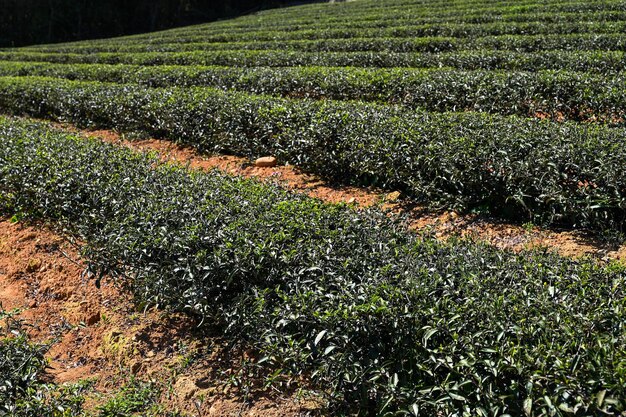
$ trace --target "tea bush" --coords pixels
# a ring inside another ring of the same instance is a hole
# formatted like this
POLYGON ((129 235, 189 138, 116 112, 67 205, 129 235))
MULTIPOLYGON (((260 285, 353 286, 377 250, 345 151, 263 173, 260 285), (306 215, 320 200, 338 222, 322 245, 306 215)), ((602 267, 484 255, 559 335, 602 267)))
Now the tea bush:
POLYGON ((23 417, 76 417, 84 415, 82 409, 83 399, 78 386, 60 386, 44 383, 41 378, 48 363, 44 356, 49 346, 31 342, 26 334, 23 322, 19 317, 19 311, 5 311, 0 304, 0 416, 23 417))
POLYGON ((559 124, 536 120, 471 113, 448 113, 410 112, 397 107, 351 102, 292 100, 199 88, 152 89, 133 85, 64 81, 56 79, 22 77, 0 79, 0 111, 73 121, 83 126, 97 126, 144 132, 195 146, 202 150, 224 152, 250 156, 269 154, 326 177, 401 190, 432 207, 460 210, 481 210, 503 217, 617 233, 624 230, 626 215, 626 160, 623 129, 565 123, 559 124))
POLYGON ((127 285, 140 301, 186 310, 223 329, 229 338, 246 342, 260 353, 259 365, 270 364, 291 375, 302 375, 327 395, 333 413, 356 409, 363 415, 527 415, 538 416, 617 415, 626 410, 626 270, 617 264, 601 265, 586 261, 574 261, 541 252, 512 253, 471 241, 444 242, 411 233, 397 220, 375 210, 357 210, 341 205, 331 205, 269 185, 212 172, 204 173, 158 162, 156 157, 59 132, 45 125, 5 119, 0 120, 0 191, 3 195, 2 210, 29 218, 43 218, 85 241, 84 253, 97 280, 106 272, 127 285))

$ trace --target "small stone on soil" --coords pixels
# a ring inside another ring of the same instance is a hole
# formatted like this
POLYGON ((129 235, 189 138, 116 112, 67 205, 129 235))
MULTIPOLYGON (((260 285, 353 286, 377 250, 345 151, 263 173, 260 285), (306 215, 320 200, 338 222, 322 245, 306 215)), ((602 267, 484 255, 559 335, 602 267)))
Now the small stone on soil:
POLYGON ((256 167, 275 167, 277 164, 277 159, 274 157, 270 156, 266 156, 256 159, 256 160, 254 164, 256 167))
POLYGON ((26 269, 27 272, 34 272, 38 270, 41 266, 42 264, 41 260, 34 258, 29 260, 28 265, 26 269))

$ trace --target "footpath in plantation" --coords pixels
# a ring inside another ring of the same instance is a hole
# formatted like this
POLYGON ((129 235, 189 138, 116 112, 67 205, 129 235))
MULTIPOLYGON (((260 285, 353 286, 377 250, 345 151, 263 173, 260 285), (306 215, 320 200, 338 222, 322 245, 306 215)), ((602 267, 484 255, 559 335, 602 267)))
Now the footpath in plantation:
POLYGON ((289 7, 219 22, 121 38, 0 50, 0 374, 0 416, 81 416, 90 415, 201 416, 207 415, 622 416, 626 411, 626 253, 625 42, 626 12, 621 1, 471 1, 360 0, 289 7), (258 158, 272 156, 277 166, 254 166, 258 158))
MULTIPOLYGON (((605 261, 611 259, 623 261, 626 257, 626 246, 604 241, 588 231, 561 230, 538 227, 532 224, 515 224, 501 219, 473 214, 462 214, 452 211, 434 212, 405 198, 397 191, 388 192, 375 187, 364 187, 345 185, 329 182, 317 176, 303 172, 294 166, 284 165, 264 167, 247 158, 230 155, 210 155, 199 153, 196 149, 160 139, 146 139, 128 140, 114 131, 102 130, 81 130, 81 134, 144 152, 157 152, 162 160, 186 165, 194 169, 209 171, 216 169, 232 175, 258 179, 284 187, 330 203, 344 203, 366 208, 376 206, 393 214, 407 216, 408 226, 418 232, 429 233, 440 239, 448 237, 465 236, 484 241, 501 248, 515 250, 542 248, 575 258, 590 256, 605 261)), ((61 128, 77 131, 74 126, 61 126, 61 128)))

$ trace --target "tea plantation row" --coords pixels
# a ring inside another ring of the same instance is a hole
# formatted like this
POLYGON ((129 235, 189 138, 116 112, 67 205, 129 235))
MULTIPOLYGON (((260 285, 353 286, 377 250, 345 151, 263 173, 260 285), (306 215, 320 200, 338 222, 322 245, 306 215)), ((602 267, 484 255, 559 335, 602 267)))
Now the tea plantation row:
POLYGON ((234 153, 253 157, 269 154, 323 176, 350 182, 373 184, 400 190, 431 206, 463 210, 478 209, 505 217, 587 228, 614 233, 624 230, 626 223, 626 160, 623 129, 568 123, 558 124, 523 118, 495 116, 477 113, 434 113, 356 102, 292 100, 202 88, 179 88, 155 89, 138 86, 29 77, 0 78, 0 107, 6 112, 70 121, 80 125, 138 131, 192 145, 201 150, 234 153))
POLYGON ((450 67, 467 70, 494 69, 532 71, 553 69, 602 73, 610 73, 621 72, 626 66, 626 53, 622 51, 542 51, 531 53, 508 51, 468 51, 433 53, 366 52, 308 52, 273 50, 239 50, 180 52, 97 53, 92 54, 60 53, 43 53, 21 50, 0 52, 0 61, 28 61, 79 64, 83 63, 153 65, 218 65, 244 67, 261 66, 272 67, 305 66, 403 67, 422 68, 450 67))
POLYGON ((626 270, 616 265, 601 266, 540 253, 511 253, 468 241, 441 242, 409 232, 399 222, 373 210, 358 211, 346 206, 331 205, 270 186, 213 172, 201 173, 161 163, 154 157, 56 131, 46 125, 0 119, 0 208, 18 218, 45 219, 81 239, 91 271, 98 280, 106 273, 130 286, 139 301, 189 311, 222 328, 230 339, 252 345, 259 353, 259 364, 288 375, 302 375, 327 396, 332 411, 358 410, 362 415, 514 415, 518 416, 617 415, 626 409, 626 270))
MULTIPOLYGON (((376 31, 362 33, 358 32, 352 37, 343 38, 346 32, 334 31, 328 38, 316 39, 276 40, 276 34, 268 33, 261 39, 227 41, 222 38, 203 37, 197 40, 189 37, 190 42, 168 41, 156 43, 134 42, 117 45, 110 43, 100 46, 53 48, 38 48, 29 50, 44 52, 94 53, 105 52, 122 52, 126 53, 147 52, 184 52, 234 50, 287 50, 311 52, 350 52, 373 51, 402 52, 434 52, 462 50, 511 50, 521 52, 529 52, 547 50, 565 50, 592 51, 596 50, 621 51, 626 50, 626 43, 622 33, 564 34, 538 35, 509 35, 459 39, 450 37, 430 36, 414 37, 415 35, 403 37, 388 37, 387 33, 376 31)), ((626 28, 623 24, 618 30, 623 32, 626 28)), ((397 35, 397 30, 392 33, 397 35)))
POLYGON ((550 36, 557 34, 571 34, 581 36, 586 33, 607 34, 616 34, 623 30, 626 13, 618 15, 601 16, 601 20, 605 18, 616 19, 612 21, 537 22, 507 23, 497 22, 486 24, 443 23, 439 24, 410 24, 410 22, 388 26, 376 20, 363 23, 346 22, 342 23, 329 23, 301 26, 290 25, 288 32, 282 31, 273 26, 271 30, 255 28, 229 29, 227 34, 222 28, 217 28, 178 34, 177 36, 155 34, 150 39, 132 38, 115 39, 104 41, 90 41, 59 45, 35 46, 22 49, 51 52, 85 52, 112 51, 119 47, 142 46, 157 46, 164 43, 183 45, 193 42, 242 42, 279 40, 284 41, 311 40, 363 38, 401 38, 410 39, 420 37, 452 37, 460 42, 468 42, 468 38, 509 35, 550 36))
POLYGON ((626 107, 626 77, 621 73, 611 76, 565 71, 513 72, 489 71, 466 71, 450 69, 390 69, 327 67, 242 68, 230 67, 111 65, 101 64, 63 64, 20 62, 0 62, 0 76, 40 76, 78 80, 123 83, 135 83, 151 87, 172 87, 207 86, 221 89, 292 97, 323 98, 383 102, 432 111, 459 111, 470 110, 501 114, 513 114, 532 117, 541 112, 572 120, 592 120, 603 119, 614 124, 622 124, 626 107))

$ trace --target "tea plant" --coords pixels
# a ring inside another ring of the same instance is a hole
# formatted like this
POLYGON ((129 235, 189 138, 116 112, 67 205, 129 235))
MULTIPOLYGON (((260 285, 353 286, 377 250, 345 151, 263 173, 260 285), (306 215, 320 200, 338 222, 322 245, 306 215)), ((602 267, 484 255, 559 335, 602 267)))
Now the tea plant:
POLYGON ((451 69, 381 69, 326 67, 247 68, 188 66, 159 66, 78 64, 74 65, 24 62, 0 62, 0 76, 41 76, 77 80, 139 84, 151 87, 194 86, 205 86, 228 90, 304 98, 371 101, 402 105, 410 108, 434 111, 455 111, 466 110, 529 116, 542 112, 557 120, 564 119, 587 121, 601 119, 613 124, 622 124, 626 102, 626 80, 622 74, 599 76, 582 72, 560 71, 518 72, 488 71, 462 71, 451 69))
POLYGON ((41 344, 31 343, 25 331, 24 324, 19 317, 19 311, 5 311, 0 304, 0 416, 23 417, 71 417, 84 415, 82 409, 83 399, 80 386, 58 386, 42 382, 41 376, 48 363, 44 356, 49 346, 41 344))
POLYGON ((17 114, 52 117, 86 126, 113 127, 129 131, 138 131, 192 145, 203 151, 227 152, 253 157, 268 154, 329 178, 402 190, 408 195, 433 207, 460 210, 480 210, 516 220, 620 233, 624 231, 626 216, 626 160, 623 129, 565 123, 554 124, 537 120, 472 113, 409 112, 402 108, 355 102, 291 100, 204 88, 178 89, 154 89, 133 85, 64 81, 47 78, 0 78, 0 109, 17 114))
POLYGON ((44 218, 82 239, 92 275, 100 280, 107 272, 133 291, 138 301, 186 311, 222 328, 228 337, 256 347, 261 361, 290 375, 302 375, 327 396, 332 411, 360 410, 363 415, 417 414, 422 415, 617 415, 626 410, 626 304, 626 270, 617 264, 601 265, 586 261, 574 261, 541 252, 512 253, 471 241, 442 242, 407 231, 400 221, 374 210, 357 211, 347 206, 327 204, 271 186, 216 173, 204 173, 162 163, 151 156, 62 133, 43 125, 4 119, 0 124, 0 185, 4 210, 28 218, 44 218))

